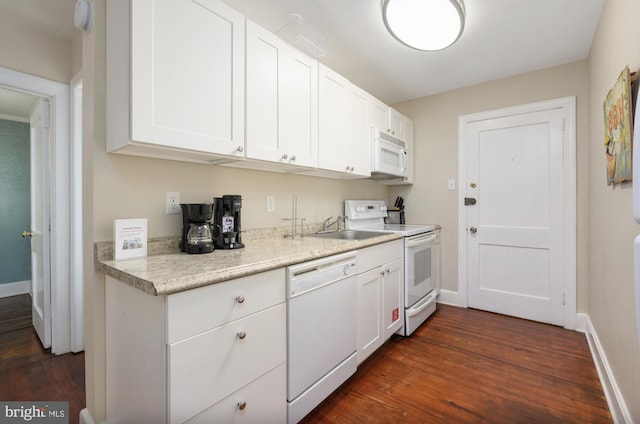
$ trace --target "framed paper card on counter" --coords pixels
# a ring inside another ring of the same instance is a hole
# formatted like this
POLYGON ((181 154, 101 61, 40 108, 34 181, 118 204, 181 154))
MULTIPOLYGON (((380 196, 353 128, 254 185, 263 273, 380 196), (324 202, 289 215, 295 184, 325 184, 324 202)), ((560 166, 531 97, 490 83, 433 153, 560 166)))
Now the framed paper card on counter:
POLYGON ((141 218, 139 219, 120 219, 114 220, 114 259, 117 260, 147 257, 147 218, 141 218))

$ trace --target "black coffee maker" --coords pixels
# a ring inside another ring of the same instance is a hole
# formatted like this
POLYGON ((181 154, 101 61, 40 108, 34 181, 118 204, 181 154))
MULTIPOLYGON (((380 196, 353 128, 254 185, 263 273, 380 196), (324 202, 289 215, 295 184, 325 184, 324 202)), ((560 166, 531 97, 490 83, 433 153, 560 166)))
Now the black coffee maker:
POLYGON ((214 220, 213 224, 215 232, 214 243, 216 248, 221 249, 236 249, 244 247, 241 237, 241 218, 240 211, 242 204, 242 199, 240 195, 222 195, 224 196, 214 198, 214 220))
POLYGON ((201 204, 180 204, 182 211, 183 222, 182 237, 180 247, 183 252, 200 254, 213 252, 215 248, 213 240, 212 231, 211 220, 213 212, 213 204, 207 203, 201 204))

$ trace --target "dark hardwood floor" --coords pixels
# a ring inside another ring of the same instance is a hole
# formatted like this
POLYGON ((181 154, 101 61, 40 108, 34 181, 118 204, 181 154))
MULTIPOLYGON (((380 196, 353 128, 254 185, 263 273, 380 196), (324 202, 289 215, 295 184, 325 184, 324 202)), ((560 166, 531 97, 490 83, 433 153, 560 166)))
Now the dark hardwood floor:
POLYGON ((80 410, 85 407, 85 386, 84 353, 57 355, 51 354, 49 349, 43 348, 31 324, 31 301, 28 294, 0 299, 0 401, 69 401, 69 424, 78 423, 80 410))
MULTIPOLYGON (((409 338, 395 336, 361 365, 355 375, 303 420, 303 424, 328 423, 546 423, 612 423, 611 418, 584 335, 557 327, 475 310, 438 305, 438 311, 409 338)), ((0 332, 0 400, 68 400, 70 407, 70 423, 77 423, 79 411, 85 406, 84 379, 84 357, 82 353, 56 356, 41 347, 34 330, 30 326, 0 332)), ((0 305, 0 322, 9 309, 4 301, 0 305)))
POLYGON ((324 423, 606 423, 612 421, 584 334, 552 326, 476 310, 438 305, 438 311, 409 338, 394 337, 361 365, 355 375, 303 420, 303 424, 324 423))

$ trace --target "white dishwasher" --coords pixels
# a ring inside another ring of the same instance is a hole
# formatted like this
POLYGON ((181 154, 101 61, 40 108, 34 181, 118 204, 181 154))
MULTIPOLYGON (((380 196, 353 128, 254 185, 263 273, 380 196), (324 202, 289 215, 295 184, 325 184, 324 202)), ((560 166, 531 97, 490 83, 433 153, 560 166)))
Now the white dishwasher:
POLYGON ((296 265, 287 268, 287 380, 288 424, 297 423, 312 410, 356 371, 356 252, 349 252, 296 265))

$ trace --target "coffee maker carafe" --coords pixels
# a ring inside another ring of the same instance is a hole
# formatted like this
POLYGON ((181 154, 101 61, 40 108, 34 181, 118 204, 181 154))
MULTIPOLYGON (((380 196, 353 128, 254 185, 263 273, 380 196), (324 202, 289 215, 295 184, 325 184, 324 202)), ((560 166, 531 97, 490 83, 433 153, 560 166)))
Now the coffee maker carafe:
POLYGON ((241 218, 240 211, 242 203, 242 199, 240 195, 225 195, 223 196, 214 198, 214 226, 215 234, 214 243, 216 248, 223 249, 236 249, 244 247, 241 237, 241 218))
POLYGON ((182 239, 180 247, 183 252, 192 253, 208 253, 213 252, 215 248, 213 240, 211 222, 213 211, 213 204, 181 204, 183 220, 182 239))

